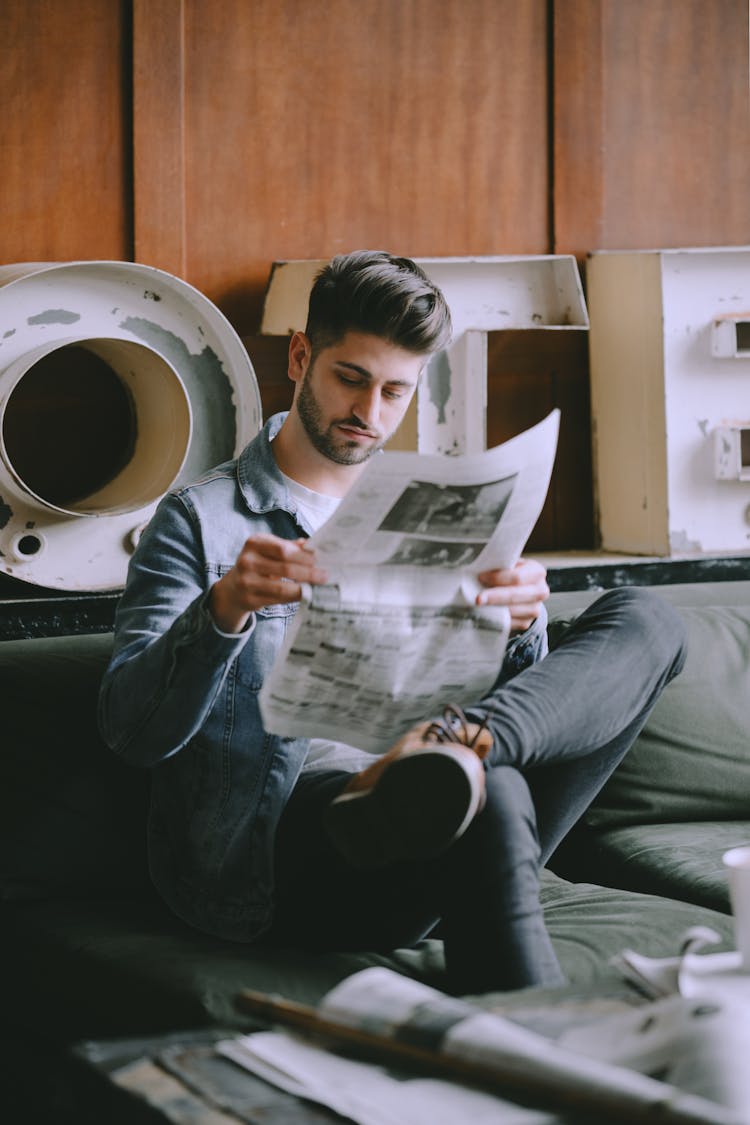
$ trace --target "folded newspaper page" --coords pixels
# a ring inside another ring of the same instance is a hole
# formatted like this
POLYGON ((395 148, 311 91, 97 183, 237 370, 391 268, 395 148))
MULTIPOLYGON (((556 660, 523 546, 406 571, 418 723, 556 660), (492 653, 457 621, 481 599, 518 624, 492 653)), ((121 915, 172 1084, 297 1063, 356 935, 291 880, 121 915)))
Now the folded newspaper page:
POLYGON ((285 736, 330 738, 375 753, 387 750, 409 727, 439 711, 448 703, 462 705, 479 700, 498 676, 509 633, 509 613, 505 607, 477 606, 478 573, 514 566, 541 512, 549 485, 557 443, 560 413, 557 409, 537 425, 500 446, 479 454, 455 456, 387 452, 373 458, 334 514, 310 540, 329 582, 307 588, 284 646, 259 696, 266 729, 285 736))
POLYGON ((239 1040, 225 1041, 218 1046, 219 1053, 261 1078, 293 1095, 328 1107, 347 1120, 363 1125, 559 1125, 563 1120, 557 1113, 515 1104, 507 1098, 437 1077, 393 1073, 392 1069, 341 1056, 283 1032, 254 1033, 239 1040))
MULTIPOLYGON (((651 1033, 651 1004, 622 1015, 622 1037, 616 1033, 619 1016, 594 1021, 577 1036, 552 1040, 503 1016, 445 994, 384 967, 372 967, 351 975, 329 992, 316 1010, 253 993, 241 993, 237 1004, 253 1014, 322 1040, 325 1046, 303 1045, 290 1031, 262 1032, 217 1043, 217 1050, 254 1073, 294 1093, 324 1103, 363 1125, 452 1125, 456 1121, 532 1123, 587 1121, 616 1122, 649 1121, 666 1125, 748 1125, 747 1105, 738 1104, 738 1091, 706 1079, 707 1066, 695 1067, 696 1059, 707 1052, 709 1023, 715 1033, 719 1025, 696 1005, 682 1013, 689 1026, 674 1011, 654 1013, 660 1028, 651 1033), (662 1042, 665 1037, 684 1050, 689 1042, 694 1069, 703 1071, 699 1079, 683 1066, 679 1068, 680 1084, 655 1077, 680 1050, 667 1051, 662 1042), (374 1060, 369 1066, 358 1060, 347 1073, 351 1052, 374 1060), (647 1063, 650 1046, 653 1066, 647 1063)), ((747 1049, 747 1029, 723 1027, 719 1050, 727 1050, 734 1032, 737 1047, 747 1049)), ((736 1051, 732 1050, 733 1064, 743 1067, 736 1051)))

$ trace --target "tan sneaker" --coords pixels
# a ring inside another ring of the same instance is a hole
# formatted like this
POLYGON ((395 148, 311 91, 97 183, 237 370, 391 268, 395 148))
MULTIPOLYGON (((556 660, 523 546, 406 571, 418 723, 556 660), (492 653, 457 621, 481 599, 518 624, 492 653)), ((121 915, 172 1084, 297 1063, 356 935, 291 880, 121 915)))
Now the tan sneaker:
POLYGON ((357 868, 374 868, 402 860, 423 860, 439 854, 460 837, 483 806, 485 798, 484 758, 492 746, 492 737, 486 728, 467 721, 459 708, 447 707, 440 719, 418 725, 408 732, 385 754, 366 769, 353 776, 342 793, 330 803, 325 815, 325 827, 336 848, 357 868))

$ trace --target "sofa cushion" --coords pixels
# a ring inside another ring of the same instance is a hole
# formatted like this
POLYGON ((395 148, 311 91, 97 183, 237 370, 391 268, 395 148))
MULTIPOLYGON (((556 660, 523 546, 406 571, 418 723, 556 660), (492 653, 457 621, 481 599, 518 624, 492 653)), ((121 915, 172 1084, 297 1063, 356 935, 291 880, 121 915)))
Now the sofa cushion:
POLYGON ((728 879, 722 863, 722 853, 735 846, 750 842, 750 820, 737 821, 676 823, 614 827, 598 831, 581 824, 568 837, 551 861, 554 870, 563 876, 672 898, 726 913, 730 912, 728 879))
POLYGON ((636 743, 585 816, 588 824, 598 827, 710 820, 744 820, 750 812, 750 605, 677 607, 687 625, 688 653, 684 671, 665 689, 636 743))
POLYGON ((44 1012, 44 1029, 53 1038, 77 1039, 90 1036, 133 1035, 212 1025, 242 1024, 233 1000, 242 988, 271 992, 313 1005, 342 978, 370 965, 381 964, 404 972, 429 975, 431 966, 442 969, 442 942, 426 942, 423 949, 386 954, 368 953, 313 954, 292 950, 273 950, 220 940, 195 931, 169 913, 155 895, 149 899, 56 899, 4 903, 0 943, 0 985, 6 1022, 38 1029, 40 1012, 44 1012))
POLYGON ((541 898, 547 927, 564 972, 571 984, 591 985, 605 973, 612 959, 624 949, 632 949, 651 957, 671 957, 678 953, 683 935, 692 926, 706 926, 716 931, 722 942, 711 951, 734 948, 732 918, 722 913, 665 897, 583 882, 572 884, 545 870, 542 880, 541 898))
MULTIPOLYGON (((234 997, 243 987, 275 993, 312 1005, 339 980, 367 965, 383 964, 441 989, 445 987, 442 943, 434 938, 389 954, 307 953, 296 950, 273 950, 222 941, 196 932, 172 916, 155 896, 151 899, 58 900, 5 903, 1 928, 0 985, 6 1017, 15 1024, 37 1026, 43 1008, 45 1025, 51 1036, 140 1035, 183 1027, 241 1024, 234 997)), ((610 959, 626 947, 653 956, 671 956, 678 952, 680 937, 693 924, 713 927, 723 940, 722 948, 732 948, 731 918, 658 897, 583 884, 573 885, 545 870, 542 879, 542 899, 546 922, 565 974, 573 985, 588 986, 607 972, 610 959)))
POLYGON ((148 884, 145 851, 145 826, 149 776, 122 764, 104 745, 97 732, 96 711, 99 683, 111 653, 112 637, 106 634, 59 637, 5 642, 0 646, 0 678, 3 702, 2 742, 0 746, 0 899, 37 897, 60 893, 95 894, 142 891, 148 884))

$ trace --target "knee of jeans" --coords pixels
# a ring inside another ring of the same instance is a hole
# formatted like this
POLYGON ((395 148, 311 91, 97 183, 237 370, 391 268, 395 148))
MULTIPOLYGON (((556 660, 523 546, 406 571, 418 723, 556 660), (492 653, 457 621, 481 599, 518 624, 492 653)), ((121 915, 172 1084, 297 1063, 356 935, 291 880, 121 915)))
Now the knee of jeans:
POLYGON ((510 842, 513 848, 521 848, 536 856, 539 847, 535 809, 527 781, 517 769, 511 766, 501 765, 491 767, 486 774, 486 801, 479 819, 484 821, 485 831, 493 836, 505 839, 504 847, 507 851, 510 842))
POLYGON ((687 649, 687 632, 684 620, 678 610, 663 596, 646 587, 617 587, 602 595, 595 604, 600 608, 611 607, 625 614, 629 624, 640 632, 651 655, 655 658, 660 657, 671 678, 681 670, 685 661, 687 649))

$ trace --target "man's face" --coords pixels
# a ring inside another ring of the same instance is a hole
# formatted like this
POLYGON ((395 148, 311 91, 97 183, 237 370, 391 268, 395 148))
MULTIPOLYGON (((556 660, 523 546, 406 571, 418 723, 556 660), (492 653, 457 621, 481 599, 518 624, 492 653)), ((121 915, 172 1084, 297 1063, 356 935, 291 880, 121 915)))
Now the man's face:
POLYGON ((298 377, 290 372, 297 383, 295 407, 305 432, 316 450, 337 464, 352 465, 364 462, 385 444, 400 424, 415 390, 420 372, 428 357, 404 350, 378 337, 367 334, 350 332, 338 343, 321 350, 310 366, 309 361, 309 341, 301 334, 298 377), (303 354, 303 340, 307 344, 306 360, 303 354))

